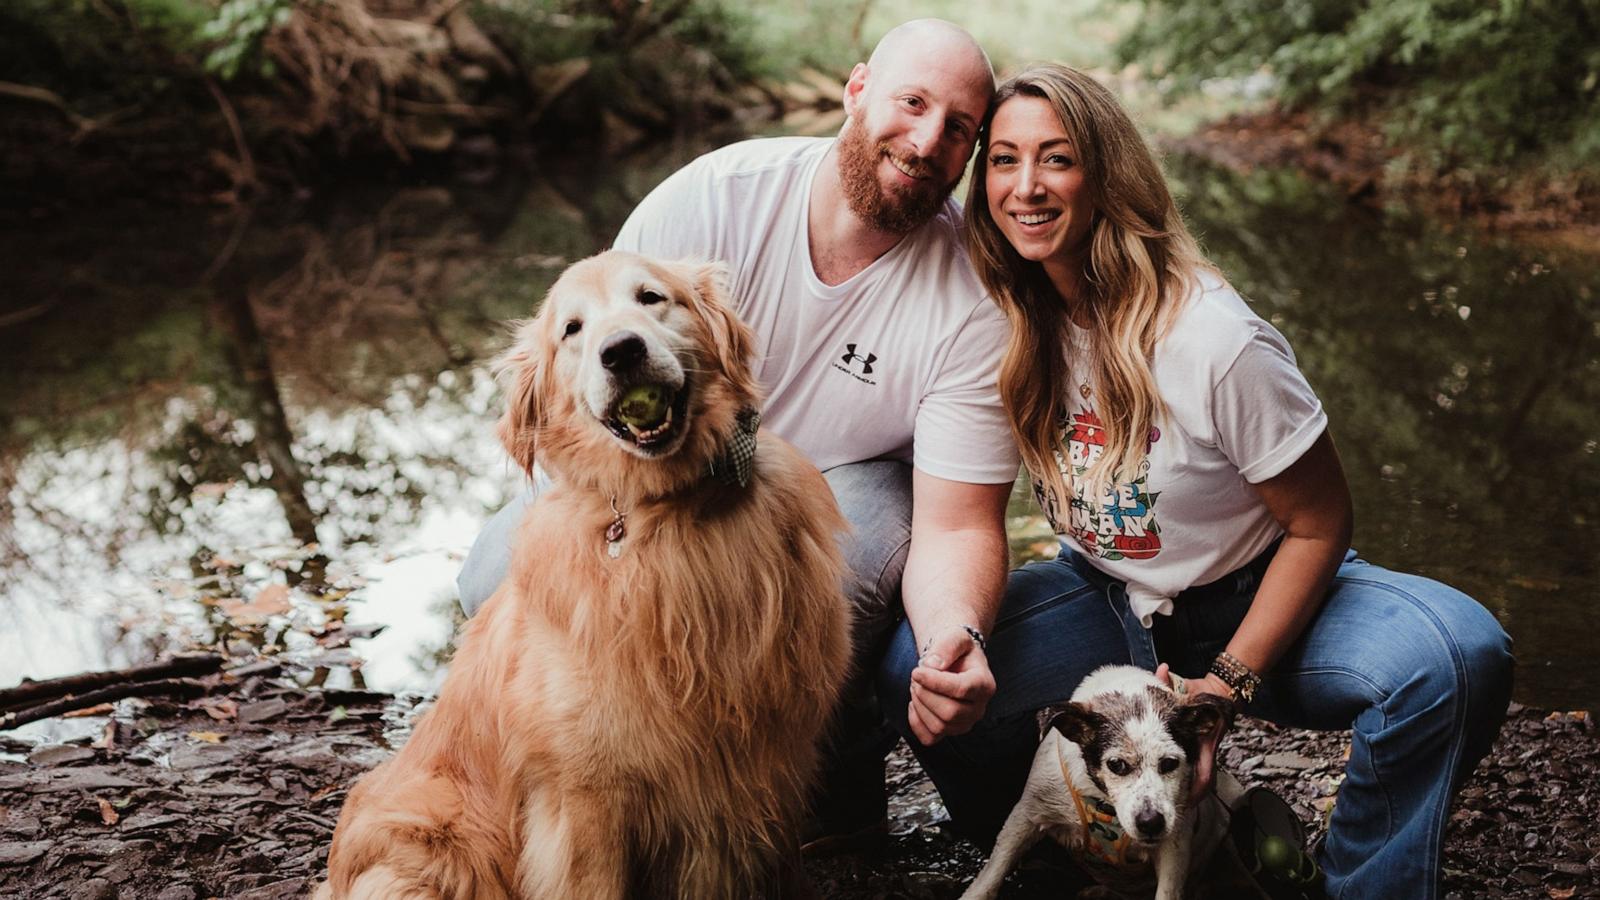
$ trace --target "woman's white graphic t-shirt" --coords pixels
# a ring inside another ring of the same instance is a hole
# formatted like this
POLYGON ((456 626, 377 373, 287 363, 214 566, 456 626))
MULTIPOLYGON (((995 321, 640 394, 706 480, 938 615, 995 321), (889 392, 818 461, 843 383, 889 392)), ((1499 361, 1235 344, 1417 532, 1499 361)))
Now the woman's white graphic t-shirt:
POLYGON ((1148 457, 1138 472, 1112 479, 1098 498, 1087 498, 1084 476, 1104 447, 1104 430, 1088 365, 1086 333, 1072 326, 1059 465, 1075 493, 1065 509, 1036 482, 1046 513, 1062 540, 1103 571, 1127 583, 1131 607, 1148 628, 1154 613, 1171 614, 1171 598, 1186 588, 1211 582, 1247 564, 1282 534, 1282 529, 1252 486, 1280 474, 1306 452, 1327 427, 1326 413, 1296 364, 1289 342, 1270 324, 1253 313, 1238 293, 1213 274, 1203 273, 1198 288, 1154 353, 1153 374, 1168 411, 1148 433, 1148 457))

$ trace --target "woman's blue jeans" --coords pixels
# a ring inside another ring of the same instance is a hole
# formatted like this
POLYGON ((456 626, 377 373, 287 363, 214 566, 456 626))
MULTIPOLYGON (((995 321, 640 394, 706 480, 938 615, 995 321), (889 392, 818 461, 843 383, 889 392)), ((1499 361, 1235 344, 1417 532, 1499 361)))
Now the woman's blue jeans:
MULTIPOLYGON (((1388 571, 1357 558, 1352 550, 1337 572, 1324 606, 1306 631, 1270 672, 1246 713, 1281 724, 1321 730, 1353 729, 1350 757, 1321 855, 1330 896, 1338 898, 1437 898, 1443 836, 1453 795, 1489 748, 1505 715, 1511 687, 1510 641, 1491 613, 1466 595, 1430 579, 1388 571)), ((881 701, 937 786, 957 828, 987 847, 1020 794, 1038 738, 1033 710, 1067 698, 1084 675, 1101 664, 1130 662, 1153 670, 1159 660, 1185 676, 1200 677, 1232 635, 1252 602, 1266 558, 1175 600, 1176 613, 1145 630, 1128 607, 1125 589, 1065 548, 1057 560, 1027 565, 1011 574, 1000 617, 990 639, 989 657, 999 689, 983 721, 969 734, 928 747, 919 746, 904 720, 916 650, 908 628, 898 631, 878 675, 881 701)))

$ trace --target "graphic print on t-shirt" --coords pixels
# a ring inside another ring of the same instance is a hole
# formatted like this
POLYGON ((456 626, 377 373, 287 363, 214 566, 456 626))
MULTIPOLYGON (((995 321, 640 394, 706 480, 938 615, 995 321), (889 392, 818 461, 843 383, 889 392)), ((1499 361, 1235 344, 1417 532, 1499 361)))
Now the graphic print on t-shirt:
MULTIPOLYGON (((1092 408, 1082 408, 1061 425, 1066 456, 1056 451, 1056 461, 1071 485, 1070 521, 1061 521, 1059 504, 1053 494, 1035 479, 1034 487, 1042 508, 1057 533, 1070 535, 1089 553, 1110 561, 1126 559, 1152 559, 1161 552, 1160 526, 1155 517, 1154 507, 1160 492, 1150 492, 1148 482, 1149 460, 1142 461, 1137 479, 1106 484, 1098 505, 1087 500, 1087 472, 1104 450, 1105 434, 1103 422, 1092 408)), ((1148 438, 1146 454, 1160 437, 1160 430, 1152 426, 1148 438)))
POLYGON ((853 342, 845 345, 845 352, 840 358, 843 365, 839 362, 834 362, 832 367, 850 375, 859 381, 867 384, 876 385, 876 381, 868 376, 873 375, 874 365, 878 360, 877 354, 858 350, 858 344, 853 342))

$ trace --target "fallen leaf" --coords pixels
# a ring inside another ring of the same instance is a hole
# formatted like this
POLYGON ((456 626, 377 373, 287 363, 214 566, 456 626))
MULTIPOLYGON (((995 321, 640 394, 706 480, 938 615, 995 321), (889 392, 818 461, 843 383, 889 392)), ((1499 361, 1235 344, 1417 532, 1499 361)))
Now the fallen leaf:
POLYGON ((338 784, 332 784, 319 789, 308 797, 309 802, 315 802, 341 789, 342 785, 338 784))
POLYGON ((217 698, 209 698, 201 702, 201 706, 205 713, 212 718, 219 721, 228 721, 236 718, 238 709, 236 702, 229 698, 221 697, 217 698))
POLYGON ((1547 886, 1546 891, 1547 895, 1554 900, 1568 900, 1574 896, 1576 891, 1576 887, 1570 887, 1560 888, 1552 886, 1547 886))
POLYGON ((263 589, 248 603, 236 598, 229 598, 219 601, 218 606, 227 617, 236 625, 244 626, 264 624, 270 616, 286 613, 290 610, 289 593, 287 586, 280 584, 272 584, 263 589))
POLYGON ((98 705, 82 709, 70 711, 62 714, 62 718, 77 718, 111 714, 114 708, 111 703, 104 703, 98 705))
POLYGON ((208 498, 218 498, 226 494, 232 485, 232 482, 208 482, 196 486, 191 493, 208 498))
POLYGON ((192 731, 188 733, 188 737, 195 740, 213 744, 219 744, 225 739, 225 735, 217 732, 192 731))
POLYGON ((113 807, 109 800, 102 798, 97 798, 101 820, 105 825, 110 826, 117 824, 120 818, 119 814, 113 807))

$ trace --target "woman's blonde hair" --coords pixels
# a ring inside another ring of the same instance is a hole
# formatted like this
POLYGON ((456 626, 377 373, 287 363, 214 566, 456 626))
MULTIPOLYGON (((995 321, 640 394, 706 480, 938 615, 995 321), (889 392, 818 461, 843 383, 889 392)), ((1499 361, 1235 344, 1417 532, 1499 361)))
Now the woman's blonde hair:
POLYGON ((1212 270, 1182 221, 1159 166, 1135 126, 1111 92, 1086 73, 1061 65, 1036 65, 1000 85, 983 128, 967 205, 967 247, 977 272, 1013 328, 998 378, 1001 397, 1026 467, 1065 517, 1073 493, 1056 455, 1064 452, 1062 431, 1071 397, 1069 378, 1095 384, 1097 412, 1105 428, 1103 452, 1084 475, 1091 504, 1109 481, 1136 479, 1148 451, 1148 435, 1165 408, 1150 368, 1153 352, 1201 270, 1212 270), (1089 322, 1091 373, 1070 373, 1067 365, 1068 307, 1039 263, 1025 260, 1015 251, 990 215, 986 183, 990 128, 996 109, 1017 96, 1044 99, 1053 108, 1071 144, 1093 212, 1081 296, 1074 299, 1089 322))

